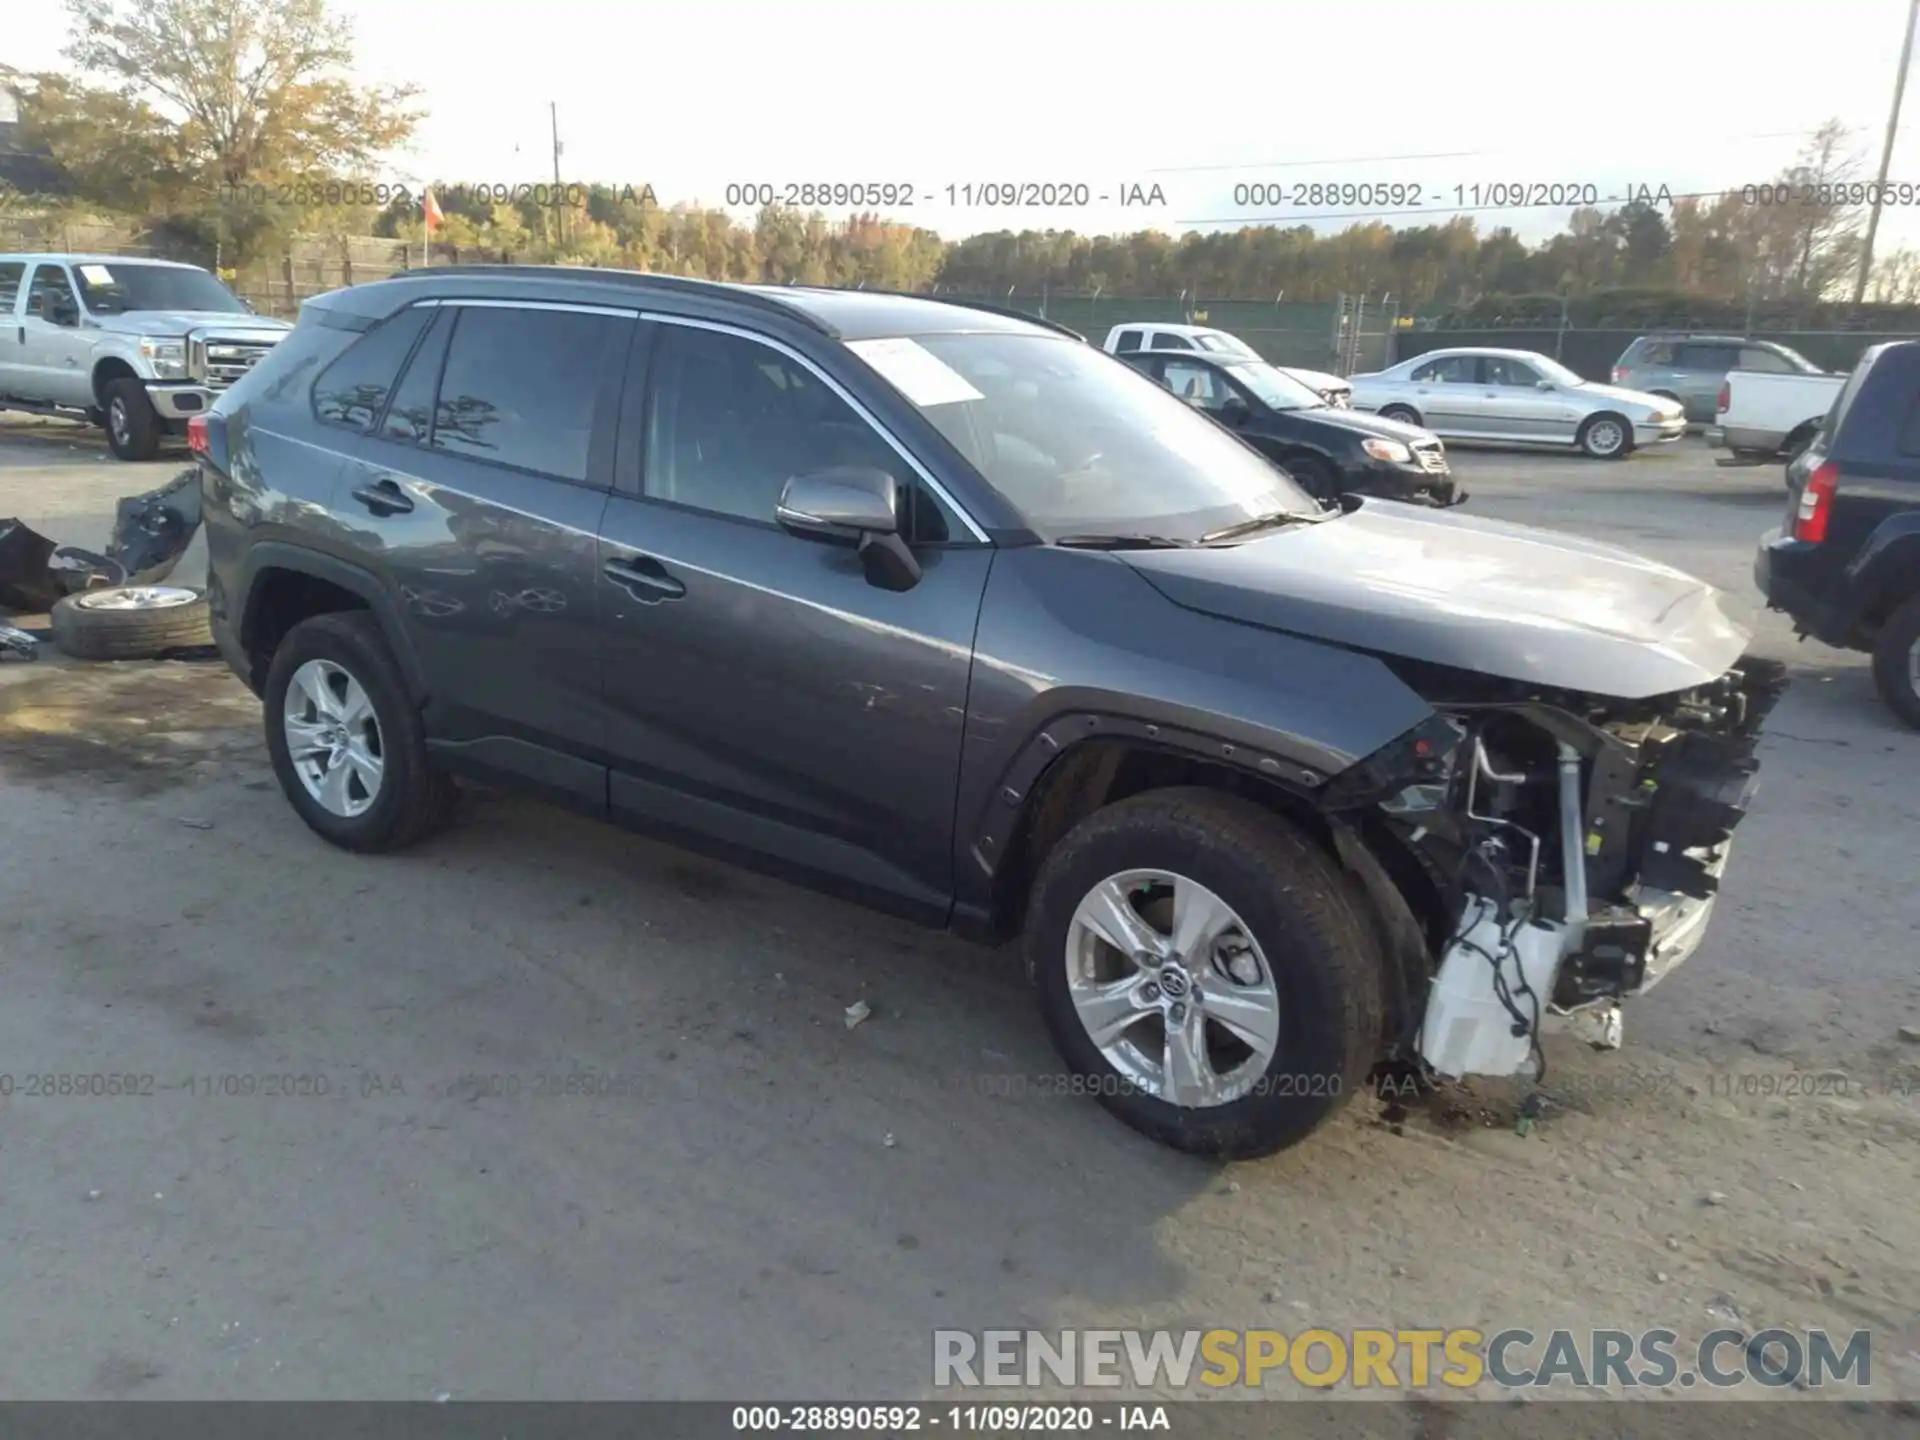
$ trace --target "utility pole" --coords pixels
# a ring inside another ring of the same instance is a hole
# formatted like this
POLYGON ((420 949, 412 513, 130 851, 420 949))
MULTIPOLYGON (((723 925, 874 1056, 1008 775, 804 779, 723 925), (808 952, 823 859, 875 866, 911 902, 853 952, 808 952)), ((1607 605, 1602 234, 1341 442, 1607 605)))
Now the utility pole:
POLYGON ((1920 0, 1910 0, 1905 36, 1900 56, 1879 170, 1862 249, 1852 302, 1857 305, 1863 302, 1868 284, 1875 240, 1897 134, 1904 90, 1915 37, 1916 21, 1920 21, 1920 0))
POLYGON ((557 126, 557 102, 550 102, 550 116, 552 135, 555 230, 556 243, 563 245, 565 240, 563 201, 561 181, 561 157, 563 149, 557 126))

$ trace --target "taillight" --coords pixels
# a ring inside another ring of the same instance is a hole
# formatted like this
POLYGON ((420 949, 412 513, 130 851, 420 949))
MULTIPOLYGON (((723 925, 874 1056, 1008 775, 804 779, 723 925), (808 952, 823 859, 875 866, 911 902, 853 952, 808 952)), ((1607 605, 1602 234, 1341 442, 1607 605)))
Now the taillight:
POLYGON ((1730 383, 1723 383, 1718 392, 1717 401, 1717 413, 1726 413, 1730 408, 1730 383))
POLYGON ((1793 530, 1794 540, 1817 543, 1824 541, 1837 487, 1839 471, 1835 462, 1827 461, 1817 466, 1808 476, 1801 492, 1793 530))
POLYGON ((1631 371, 1627 367, 1616 365, 1612 371, 1612 383, 1619 385, 1625 385, 1631 378, 1631 371))
POLYGON ((190 451, 201 456, 210 456, 210 446, 207 430, 207 417, 202 414, 189 417, 187 425, 187 442, 190 451))

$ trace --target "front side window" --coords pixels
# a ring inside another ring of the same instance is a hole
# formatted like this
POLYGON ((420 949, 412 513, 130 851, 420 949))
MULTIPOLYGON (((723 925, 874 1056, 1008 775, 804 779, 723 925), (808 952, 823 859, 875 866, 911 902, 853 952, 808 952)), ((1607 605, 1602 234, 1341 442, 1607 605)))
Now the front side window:
POLYGON ((1509 388, 1531 388, 1540 383, 1541 375, 1529 365, 1509 357, 1489 356, 1484 359, 1485 383, 1493 386, 1509 388))
POLYGON ((1155 337, 1154 348, 1159 349, 1191 350, 1195 347, 1184 337, 1168 332, 1158 332, 1155 337))
POLYGON ((90 313, 103 316, 140 311, 184 311, 235 314, 250 314, 245 303, 210 273, 189 267, 116 261, 79 263, 76 268, 84 301, 90 313))
POLYGON ((1228 370, 1232 380, 1242 386, 1270 408, 1277 411, 1325 408, 1327 402, 1319 393, 1286 372, 1262 362, 1235 364, 1228 370))
POLYGON ((326 423, 364 431, 375 425, 405 362, 435 311, 429 308, 412 307, 386 319, 356 340, 320 374, 314 383, 313 404, 316 417, 326 423))
POLYGON ((434 449, 580 483, 588 478, 589 450, 604 374, 618 364, 631 332, 631 321, 611 315, 521 307, 461 306, 452 333, 437 398, 431 444, 434 449))
POLYGON ((64 327, 78 327, 79 315, 73 287, 65 267, 49 264, 39 264, 33 273, 29 288, 28 313, 48 323, 64 327))
POLYGON ((1145 534, 1190 540, 1245 520, 1274 513, 1317 514, 1317 503, 1255 451, 1168 389, 1092 348, 1060 337, 971 332, 855 343, 848 348, 886 346, 885 359, 871 362, 1043 536, 1145 534))
POLYGON ((1231 393, 1223 378, 1212 367, 1184 360, 1169 360, 1163 363, 1162 376, 1166 388, 1176 396, 1210 411, 1216 411, 1223 407, 1231 393))
POLYGON ((1745 347, 1740 351, 1739 369, 1768 373, 1794 373, 1795 366, 1783 356, 1769 349, 1760 347, 1745 347))
POLYGON ((809 369, 777 350, 744 337, 687 326, 664 325, 652 367, 653 391, 646 448, 645 493, 653 498, 737 518, 772 524, 786 482, 796 476, 842 467, 879 469, 905 482, 901 457, 874 428, 809 369))

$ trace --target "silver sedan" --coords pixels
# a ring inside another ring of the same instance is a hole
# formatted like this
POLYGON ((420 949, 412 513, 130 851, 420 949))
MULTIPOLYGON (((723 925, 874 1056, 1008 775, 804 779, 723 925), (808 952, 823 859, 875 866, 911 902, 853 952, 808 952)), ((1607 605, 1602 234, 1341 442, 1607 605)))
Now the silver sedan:
POLYGON ((1595 458, 1620 459, 1640 447, 1679 441, 1686 433, 1685 413, 1678 402, 1663 397, 1586 381, 1551 358, 1536 352, 1485 348, 1454 348, 1427 352, 1383 371, 1351 376, 1353 407, 1424 427, 1452 442, 1545 445, 1576 448, 1595 458))

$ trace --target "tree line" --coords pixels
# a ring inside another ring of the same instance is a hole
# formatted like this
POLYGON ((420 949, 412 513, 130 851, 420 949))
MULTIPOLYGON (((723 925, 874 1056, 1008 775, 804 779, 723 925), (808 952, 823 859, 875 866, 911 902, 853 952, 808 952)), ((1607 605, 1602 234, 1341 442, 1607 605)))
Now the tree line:
MULTIPOLYGON (((1565 231, 1529 245, 1509 226, 1482 227, 1470 214, 1416 227, 1364 221, 1327 234, 1303 224, 1172 235, 1152 230, 1105 236, 1058 230, 985 233, 955 240, 872 213, 844 219, 768 206, 746 221, 713 206, 662 203, 645 185, 567 186, 552 204, 533 194, 498 197, 453 189, 437 195, 443 218, 430 239, 441 255, 626 267, 726 280, 1036 296, 1046 291, 1324 302, 1344 293, 1393 298, 1402 311, 1485 306, 1491 296, 1590 294, 1623 288, 1747 304, 1810 303, 1846 295, 1857 270, 1864 216, 1855 139, 1836 121, 1823 126, 1777 173, 1720 194, 1647 198, 1613 209, 1576 209, 1565 231)), ((424 119, 417 88, 354 82, 351 33, 324 0, 65 0, 71 26, 65 72, 0 74, 19 102, 19 146, 52 158, 68 179, 62 195, 0 197, 7 209, 136 219, 153 248, 210 257, 230 268, 284 251, 293 238, 378 234, 418 246, 424 237, 418 188, 370 204, 390 187, 367 184, 424 119)), ((1867 298, 1890 304, 1920 304, 1920 254, 1898 249, 1875 262, 1867 298)))

